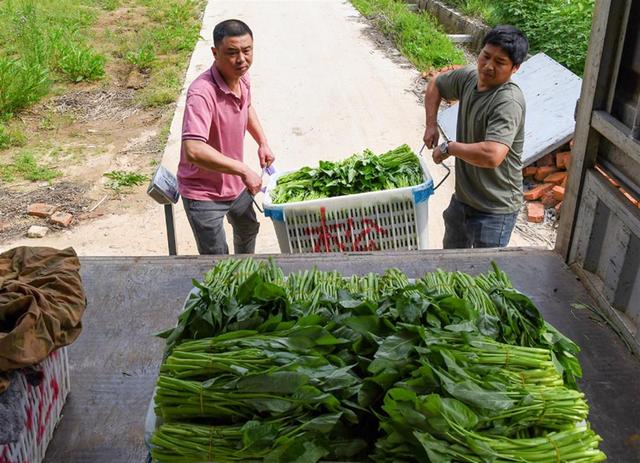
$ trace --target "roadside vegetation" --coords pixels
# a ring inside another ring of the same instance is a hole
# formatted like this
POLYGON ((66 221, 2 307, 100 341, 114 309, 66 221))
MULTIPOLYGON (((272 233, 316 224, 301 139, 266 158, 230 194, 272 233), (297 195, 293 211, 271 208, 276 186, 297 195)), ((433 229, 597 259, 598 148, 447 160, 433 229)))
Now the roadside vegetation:
POLYGON ((492 26, 498 24, 512 24, 522 29, 529 38, 532 53, 544 52, 580 76, 583 74, 591 27, 592 14, 594 6, 594 0, 548 0, 544 1, 534 0, 444 0, 444 2, 456 8, 466 15, 476 17, 492 26))
MULTIPOLYGON (((206 0, 2 0, 0 4, 0 138, 0 182, 5 185, 37 181, 51 181, 59 177, 64 180, 66 167, 82 164, 86 157, 88 144, 92 155, 103 154, 111 141, 87 136, 87 132, 96 133, 101 129, 86 128, 95 118, 95 113, 118 115, 121 123, 131 114, 153 113, 153 124, 157 124, 158 145, 163 145, 166 140, 172 107, 179 94, 190 55, 199 37, 200 21, 206 0), (109 102, 116 102, 119 106, 107 107, 109 102)), ((144 163, 147 169, 156 164, 152 158, 144 163)), ((97 181, 102 177, 99 171, 91 180, 97 181)))
POLYGON ((421 71, 425 71, 453 64, 465 64, 464 53, 451 42, 433 17, 427 12, 413 13, 404 2, 393 0, 352 0, 352 4, 359 10, 362 15, 370 19, 383 34, 394 42, 400 51, 404 55, 421 71))
POLYGON ((103 175, 110 180, 107 183, 108 187, 115 191, 120 192, 124 189, 142 184, 149 180, 148 176, 135 172, 114 170, 106 173, 103 175))

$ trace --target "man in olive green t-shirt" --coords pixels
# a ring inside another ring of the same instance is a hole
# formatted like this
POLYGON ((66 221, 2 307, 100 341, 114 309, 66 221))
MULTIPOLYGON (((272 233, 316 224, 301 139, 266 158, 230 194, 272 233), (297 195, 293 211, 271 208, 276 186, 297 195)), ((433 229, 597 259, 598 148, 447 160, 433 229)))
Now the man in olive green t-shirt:
POLYGON ((440 163, 449 156, 454 156, 456 178, 455 193, 448 208, 443 214, 445 225, 444 248, 499 247, 507 245, 522 203, 522 165, 521 158, 524 140, 525 100, 520 88, 510 80, 528 53, 528 42, 522 32, 512 26, 503 25, 493 28, 484 39, 477 65, 457 69, 438 76, 429 83, 425 96, 426 126, 424 141, 427 147, 433 150, 432 156, 435 163, 440 163), (449 100, 459 100, 456 141, 438 144, 437 112, 442 98, 449 100))

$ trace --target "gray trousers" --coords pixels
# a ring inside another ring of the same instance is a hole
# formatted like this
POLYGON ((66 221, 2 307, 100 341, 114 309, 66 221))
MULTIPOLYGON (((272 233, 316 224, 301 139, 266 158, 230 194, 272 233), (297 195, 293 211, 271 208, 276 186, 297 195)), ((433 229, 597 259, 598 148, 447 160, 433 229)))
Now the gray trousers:
POLYGON ((205 201, 188 199, 183 197, 183 203, 188 220, 193 231, 200 254, 228 254, 229 250, 227 245, 223 222, 226 216, 233 229, 234 247, 235 254, 251 254, 255 252, 256 237, 259 229, 259 224, 254 209, 251 195, 245 190, 233 201, 205 201))

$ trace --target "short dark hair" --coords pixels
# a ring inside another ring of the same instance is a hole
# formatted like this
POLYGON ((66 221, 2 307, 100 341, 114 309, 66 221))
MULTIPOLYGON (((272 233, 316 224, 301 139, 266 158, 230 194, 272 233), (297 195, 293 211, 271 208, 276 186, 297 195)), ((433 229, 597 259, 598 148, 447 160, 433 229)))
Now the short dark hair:
POLYGON ((484 38, 482 44, 483 48, 487 44, 498 46, 504 50, 512 61, 514 65, 519 65, 525 60, 528 52, 529 46, 528 40, 522 31, 515 27, 510 25, 498 25, 488 32, 484 38))
POLYGON ((219 23, 214 27, 213 36, 214 46, 217 47, 221 44, 225 37, 236 37, 248 34, 253 38, 252 30, 242 21, 235 19, 229 19, 219 23))

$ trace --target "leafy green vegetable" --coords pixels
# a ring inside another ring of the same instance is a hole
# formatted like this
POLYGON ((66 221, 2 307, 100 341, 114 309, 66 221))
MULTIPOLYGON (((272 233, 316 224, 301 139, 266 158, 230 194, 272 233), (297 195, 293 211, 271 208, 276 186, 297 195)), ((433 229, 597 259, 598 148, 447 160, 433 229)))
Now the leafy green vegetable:
POLYGON ((606 458, 598 448, 600 437, 584 425, 589 408, 575 381, 581 374, 577 346, 545 321, 532 301, 513 287, 507 275, 494 265, 489 273, 475 277, 459 272, 434 271, 413 282, 395 268, 378 274, 345 277, 334 271, 325 273, 314 268, 285 275, 272 261, 257 262, 251 259, 220 261, 196 286, 175 328, 160 334, 167 339, 167 353, 160 370, 156 394, 156 412, 164 421, 152 438, 152 456, 159 462, 233 461, 298 462, 337 461, 381 461, 496 462, 519 461, 544 462, 598 462, 606 458))
POLYGON ((284 175, 279 178, 274 189, 271 194, 273 203, 278 204, 342 196, 359 193, 391 189, 417 185, 424 182, 423 173, 418 158, 406 144, 379 156, 367 149, 362 153, 357 153, 340 162, 320 161, 319 166, 315 168, 306 167, 284 175))

